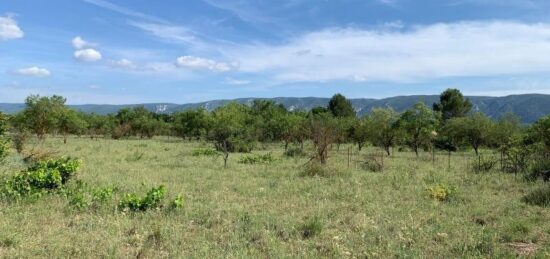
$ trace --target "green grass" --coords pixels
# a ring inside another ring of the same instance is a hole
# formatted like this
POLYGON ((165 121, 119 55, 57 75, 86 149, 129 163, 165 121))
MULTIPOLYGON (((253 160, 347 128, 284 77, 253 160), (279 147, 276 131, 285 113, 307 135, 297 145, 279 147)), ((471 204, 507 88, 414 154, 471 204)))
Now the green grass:
MULTIPOLYGON (((429 258, 513 257, 522 251, 509 243, 526 243, 537 248, 530 256, 550 257, 550 208, 525 204, 521 198, 544 184, 523 181, 519 176, 494 172, 472 173, 470 168, 471 160, 453 154, 449 171, 446 155, 438 156, 434 167, 430 153, 425 153, 418 159, 411 153, 397 153, 384 159, 385 169, 381 172, 370 172, 361 168, 367 153, 379 152, 373 148, 364 149, 360 154, 354 147, 354 155, 348 168, 347 146, 342 146, 339 153, 334 148, 329 159, 329 167, 338 169, 338 174, 327 177, 300 176, 308 157, 292 158, 284 156, 283 144, 262 144, 262 150, 253 151, 255 155, 272 154, 276 161, 268 164, 242 164, 237 162, 247 154, 230 154, 227 168, 223 169, 223 159, 218 156, 193 156, 193 150, 212 147, 209 143, 183 142, 178 139, 158 138, 151 140, 91 140, 87 138, 70 138, 67 145, 62 145, 62 139, 51 137, 43 145, 61 155, 75 156, 84 161, 76 178, 95 188, 112 187, 122 193, 145 193, 153 187, 165 185, 169 200, 173 200, 181 193, 185 202, 182 209, 174 210, 165 209, 140 212, 124 212, 115 208, 117 201, 111 206, 81 210, 73 208, 67 199, 57 195, 48 195, 40 198, 15 202, 0 201, 0 257, 17 258, 39 257, 186 258, 240 258, 323 257, 390 258, 394 257, 429 258), (452 198, 441 202, 431 198, 427 188, 440 185, 453 187, 452 198)), ((0 166, 0 174, 7 175, 24 168, 19 156, 11 154, 7 164, 0 166)))

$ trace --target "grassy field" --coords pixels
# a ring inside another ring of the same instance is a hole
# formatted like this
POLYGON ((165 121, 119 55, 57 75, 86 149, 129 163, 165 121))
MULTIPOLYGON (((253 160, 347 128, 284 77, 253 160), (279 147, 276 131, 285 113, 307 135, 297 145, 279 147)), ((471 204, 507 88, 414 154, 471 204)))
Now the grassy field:
MULTIPOLYGON (((368 172, 359 165, 367 153, 378 152, 372 147, 359 152, 354 148, 353 158, 348 168, 347 145, 332 151, 329 162, 338 173, 330 177, 304 177, 299 175, 307 158, 288 158, 283 156, 283 146, 278 144, 263 146, 255 154, 271 153, 277 160, 271 163, 250 165, 237 163, 243 154, 230 154, 228 168, 223 169, 223 158, 208 156, 191 156, 194 149, 212 146, 207 143, 183 142, 179 139, 158 138, 151 140, 93 140, 73 137, 64 146, 61 138, 49 138, 43 146, 64 155, 76 156, 84 162, 76 178, 93 186, 110 186, 119 187, 115 199, 105 206, 79 210, 70 205, 66 199, 58 195, 48 195, 41 198, 16 202, 0 201, 0 257, 13 258, 43 257, 52 258, 128 258, 223 258, 340 257, 363 258, 451 258, 532 256, 542 258, 550 257, 550 209, 526 205, 520 197, 543 183, 526 182, 515 176, 496 172, 477 174, 471 173, 469 156, 454 155, 448 170, 446 155, 437 156, 435 166, 429 153, 424 153, 417 160, 413 153, 397 152, 384 160, 385 172, 368 172), (170 199, 181 193, 185 200, 184 208, 175 211, 166 209, 143 212, 121 212, 115 208, 122 193, 133 192, 142 193, 159 184, 165 185, 170 199), (427 188, 443 185, 454 191, 448 201, 438 201, 430 197, 427 188)), ((20 156, 12 155, 7 164, 0 166, 0 173, 8 175, 24 168, 20 156)))

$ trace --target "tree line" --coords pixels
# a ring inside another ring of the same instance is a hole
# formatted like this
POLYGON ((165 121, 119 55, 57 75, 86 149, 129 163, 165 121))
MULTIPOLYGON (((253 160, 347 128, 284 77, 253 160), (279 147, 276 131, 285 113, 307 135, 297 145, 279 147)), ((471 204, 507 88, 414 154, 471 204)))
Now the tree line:
POLYGON ((69 135, 87 136, 93 139, 109 137, 115 139, 135 137, 150 138, 157 136, 175 136, 187 140, 210 140, 216 149, 223 152, 226 159, 230 152, 251 152, 258 142, 282 142, 286 151, 291 145, 303 150, 304 142, 311 141, 315 147, 313 158, 322 164, 326 163, 330 148, 339 148, 341 143, 354 143, 359 150, 369 144, 382 149, 389 156, 394 148, 411 150, 418 156, 420 151, 442 150, 452 152, 462 149, 471 149, 478 156, 481 148, 499 149, 503 156, 521 157, 523 150, 533 150, 547 157, 550 149, 550 115, 531 125, 521 125, 519 117, 509 113, 495 120, 475 110, 471 102, 456 89, 448 89, 440 95, 440 100, 430 108, 421 101, 400 114, 391 108, 376 108, 364 117, 358 117, 351 103, 340 93, 332 97, 327 107, 316 107, 308 111, 289 111, 283 105, 267 100, 256 100, 250 105, 231 103, 211 111, 200 109, 187 110, 169 114, 157 114, 142 107, 126 108, 120 110, 115 114, 103 115, 82 113, 69 108, 65 105, 66 99, 60 96, 44 96, 32 95, 26 98, 24 110, 11 116, 0 114, 0 135, 9 130, 17 139, 32 133, 41 139, 53 134, 61 135, 65 144, 69 135))

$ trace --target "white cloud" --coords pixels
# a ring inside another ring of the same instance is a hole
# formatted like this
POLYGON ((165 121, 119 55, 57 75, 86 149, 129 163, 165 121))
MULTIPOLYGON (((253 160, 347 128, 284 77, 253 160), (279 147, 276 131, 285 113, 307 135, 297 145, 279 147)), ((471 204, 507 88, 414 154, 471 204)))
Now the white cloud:
MULTIPOLYGON (((447 77, 492 76, 550 72, 550 56, 544 54, 550 52, 550 23, 538 23, 534 24, 515 22, 492 21, 490 22, 474 22, 444 23, 394 30, 379 28, 374 30, 348 29, 331 29, 308 33, 293 39, 282 45, 273 45, 259 44, 243 46, 229 46, 222 49, 227 58, 238 61, 240 72, 267 74, 280 82, 316 82, 334 80, 365 81, 414 82, 447 77)), ((196 62, 204 66, 205 62, 196 62)))
POLYGON ((188 43, 186 44, 195 43, 196 39, 192 30, 186 27, 166 24, 145 22, 140 22, 130 21, 129 24, 130 25, 140 29, 154 36, 167 41, 179 43, 188 43))
POLYGON ((78 36, 74 38, 73 37, 72 44, 75 49, 81 49, 91 47, 95 47, 96 45, 96 44, 88 42, 83 39, 79 36, 78 36))
POLYGON ((74 53, 74 57, 78 60, 87 62, 91 62, 98 61, 102 59, 102 56, 100 52, 94 49, 88 48, 89 49, 84 49, 75 51, 74 53))
POLYGON ((233 66, 223 62, 219 62, 214 60, 203 58, 191 56, 183 56, 177 58, 176 63, 179 67, 182 67, 194 69, 208 70, 216 72, 226 72, 234 69, 233 66))
POLYGON ((135 65, 132 61, 122 58, 124 59, 116 60, 111 61, 111 64, 118 67, 128 69, 133 69, 137 68, 136 63, 135 65))
POLYGON ((225 83, 225 84, 232 85, 246 85, 251 83, 251 81, 247 80, 242 80, 230 78, 226 78, 225 83))
POLYGON ((40 68, 35 66, 26 68, 19 69, 14 71, 14 73, 21 75, 28 76, 41 77, 45 77, 50 75, 51 74, 50 71, 44 68, 40 68))
POLYGON ((20 28, 15 20, 9 15, 5 15, 7 16, 0 16, 0 40, 6 40, 22 38, 24 35, 24 33, 20 28))

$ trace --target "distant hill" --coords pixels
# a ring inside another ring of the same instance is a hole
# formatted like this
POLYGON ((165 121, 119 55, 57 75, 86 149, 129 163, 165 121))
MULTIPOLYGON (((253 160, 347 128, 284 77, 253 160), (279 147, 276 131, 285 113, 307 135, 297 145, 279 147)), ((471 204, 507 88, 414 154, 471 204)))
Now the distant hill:
MULTIPOLYGON (((204 108, 210 111, 231 102, 237 102, 246 104, 250 104, 256 99, 263 99, 272 100, 283 105, 290 110, 309 110, 318 106, 327 106, 329 98, 303 97, 279 97, 275 98, 243 98, 227 100, 214 100, 205 102, 184 104, 161 103, 119 105, 69 105, 74 109, 89 113, 105 114, 116 113, 119 109, 129 107, 142 106, 151 111, 161 113, 171 113, 188 109, 204 108)), ((498 119, 504 114, 508 112, 512 112, 520 117, 524 123, 531 123, 543 116, 550 114, 550 95, 536 94, 525 94, 521 95, 513 95, 502 97, 466 96, 471 100, 474 105, 474 109, 485 113, 492 118, 498 119)), ((430 106, 439 100, 439 95, 415 95, 411 96, 400 96, 381 99, 370 99, 366 98, 354 99, 350 99, 358 114, 361 116, 366 114, 374 108, 381 107, 391 107, 400 112, 405 110, 417 102, 421 101, 430 106)), ((24 108, 24 104, 0 103, 0 111, 8 113, 16 113, 24 108)))

